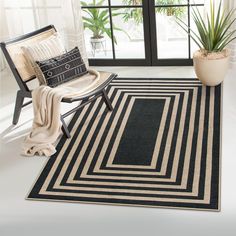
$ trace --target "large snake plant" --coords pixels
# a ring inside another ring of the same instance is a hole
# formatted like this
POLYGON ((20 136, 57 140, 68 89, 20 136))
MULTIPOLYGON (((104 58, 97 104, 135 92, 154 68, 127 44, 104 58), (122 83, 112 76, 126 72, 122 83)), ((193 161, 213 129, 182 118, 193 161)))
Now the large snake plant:
POLYGON ((236 19, 235 15, 236 9, 233 9, 229 11, 223 8, 222 4, 222 0, 221 0, 217 8, 215 5, 215 2, 211 0, 210 5, 210 12, 206 16, 205 22, 198 8, 199 7, 192 7, 192 16, 198 32, 194 32, 184 21, 177 17, 177 22, 190 36, 197 45, 202 50, 207 54, 213 52, 220 52, 225 49, 227 45, 231 42, 236 39, 235 35, 236 29, 231 29, 232 25, 235 23, 236 19))

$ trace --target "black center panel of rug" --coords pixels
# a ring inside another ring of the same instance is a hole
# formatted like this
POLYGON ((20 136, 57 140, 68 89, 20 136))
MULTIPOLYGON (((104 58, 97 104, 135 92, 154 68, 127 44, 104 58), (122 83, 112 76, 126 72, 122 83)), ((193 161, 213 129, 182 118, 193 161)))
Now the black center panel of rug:
POLYGON ((161 99, 148 99, 139 99, 135 101, 133 106, 123 134, 121 138, 121 141, 118 147, 115 158, 113 162, 114 164, 135 165, 150 165, 154 149, 157 133, 158 132, 161 119, 165 102, 165 100, 161 99))

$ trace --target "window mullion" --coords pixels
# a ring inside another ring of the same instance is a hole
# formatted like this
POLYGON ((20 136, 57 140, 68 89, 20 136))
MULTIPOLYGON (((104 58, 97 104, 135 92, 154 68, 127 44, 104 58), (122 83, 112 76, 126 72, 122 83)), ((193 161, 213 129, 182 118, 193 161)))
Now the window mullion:
POLYGON ((110 23, 111 37, 112 45, 113 59, 117 58, 115 56, 115 50, 114 39, 113 24, 112 19, 113 21, 112 17, 112 13, 111 4, 110 0, 108 0, 108 4, 109 14, 110 23))
POLYGON ((190 21, 191 23, 190 18, 190 0, 188 0, 188 9, 187 13, 188 21, 188 56, 190 60, 191 58, 191 43, 190 32, 190 28, 191 24, 190 21))

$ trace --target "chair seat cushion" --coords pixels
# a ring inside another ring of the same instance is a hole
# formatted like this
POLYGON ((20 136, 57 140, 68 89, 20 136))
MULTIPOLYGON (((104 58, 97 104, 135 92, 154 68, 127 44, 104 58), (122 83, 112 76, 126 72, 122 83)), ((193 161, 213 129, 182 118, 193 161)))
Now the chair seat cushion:
POLYGON ((78 97, 82 97, 92 93, 93 92, 100 88, 100 90, 104 89, 108 84, 109 80, 110 82, 110 77, 114 78, 114 74, 110 72, 103 71, 99 71, 99 78, 96 76, 90 73, 88 73, 80 77, 79 79, 70 81, 66 83, 60 85, 60 87, 72 88, 71 89, 75 92, 65 96, 63 97, 66 98, 71 99, 71 98, 75 99, 78 97))
POLYGON ((82 58, 79 50, 77 46, 75 48, 68 52, 56 57, 51 58, 47 60, 41 61, 36 61, 40 69, 45 81, 47 85, 51 87, 55 87, 66 82, 70 81, 83 75, 87 73, 87 69, 85 64, 82 58))

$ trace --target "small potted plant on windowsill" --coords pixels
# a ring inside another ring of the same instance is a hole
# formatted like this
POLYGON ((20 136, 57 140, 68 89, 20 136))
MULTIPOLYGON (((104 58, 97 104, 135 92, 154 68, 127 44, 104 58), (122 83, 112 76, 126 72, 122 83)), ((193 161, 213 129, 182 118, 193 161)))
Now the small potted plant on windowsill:
POLYGON ((193 8, 193 19, 197 27, 198 33, 195 32, 186 25, 181 19, 177 18, 178 24, 190 35, 194 42, 198 45, 199 49, 194 53, 193 58, 195 72, 200 81, 204 84, 210 86, 215 86, 219 84, 223 81, 228 69, 229 65, 229 50, 226 48, 229 43, 236 39, 235 34, 236 30, 231 30, 231 27, 236 20, 235 15, 236 9, 233 9, 226 13, 226 10, 222 10, 222 2, 221 0, 216 11, 215 3, 212 0, 210 3, 210 13, 206 17, 206 22, 204 21, 198 8, 193 8))
MULTIPOLYGON (((112 38, 112 36, 110 26, 110 20, 109 11, 108 9, 98 8, 92 8, 92 6, 102 6, 105 1, 106 0, 101 0, 97 2, 97 0, 93 0, 93 2, 89 4, 83 1, 81 1, 81 5, 86 8, 82 9, 89 15, 86 17, 84 16, 82 17, 84 26, 85 29, 89 29, 92 33, 92 35, 90 39, 91 44, 93 45, 93 49, 100 49, 102 46, 102 42, 106 41, 105 40, 105 35, 106 35, 110 38, 112 38)), ((129 36, 125 31, 120 28, 116 27, 114 24, 112 25, 113 31, 120 31, 124 32, 129 38, 129 36)), ((123 15, 123 13, 117 12, 113 12, 120 9, 113 9, 112 16, 113 17, 120 16, 118 15, 123 15)), ((115 36, 113 35, 113 39, 115 44, 117 44, 117 41, 115 36)))

